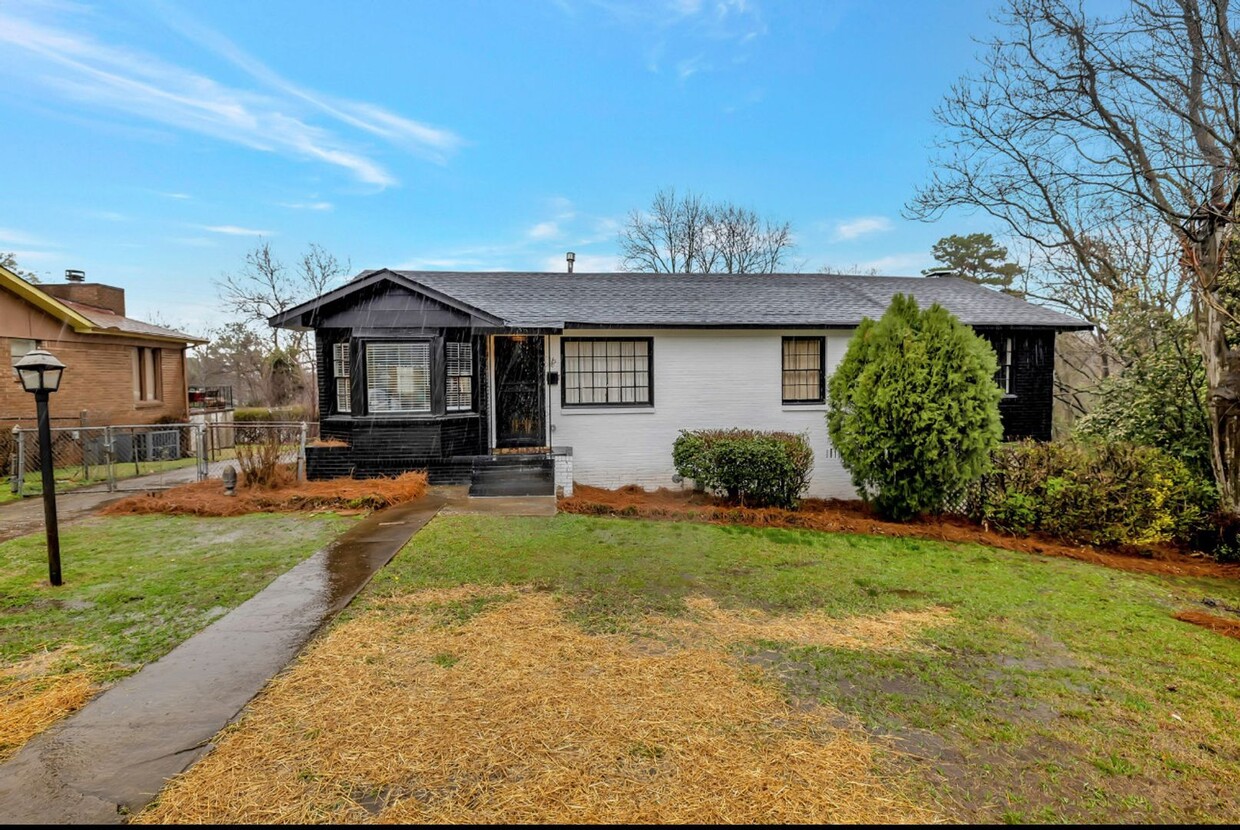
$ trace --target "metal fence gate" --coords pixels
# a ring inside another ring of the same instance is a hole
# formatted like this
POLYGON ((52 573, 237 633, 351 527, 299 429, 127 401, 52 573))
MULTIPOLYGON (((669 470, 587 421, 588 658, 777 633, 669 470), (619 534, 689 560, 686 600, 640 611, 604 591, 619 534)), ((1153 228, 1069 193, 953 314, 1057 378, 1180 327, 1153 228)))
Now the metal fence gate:
MULTIPOLYGON (((257 422, 250 423, 125 425, 52 427, 50 448, 56 493, 151 491, 222 476, 225 466, 240 467, 239 453, 243 458, 261 444, 270 444, 280 464, 295 466, 298 479, 305 477, 305 444, 317 430, 317 424, 257 422)), ((9 492, 23 497, 42 494, 41 455, 46 449, 40 445, 37 428, 18 426, 0 433, 0 465, 9 472, 9 492)))

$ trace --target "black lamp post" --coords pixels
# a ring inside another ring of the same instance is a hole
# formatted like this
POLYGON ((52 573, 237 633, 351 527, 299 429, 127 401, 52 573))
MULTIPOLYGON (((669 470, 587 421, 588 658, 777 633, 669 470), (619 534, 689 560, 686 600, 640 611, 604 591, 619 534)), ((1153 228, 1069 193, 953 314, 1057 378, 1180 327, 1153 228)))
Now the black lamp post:
POLYGON ((35 350, 28 353, 18 361, 15 368, 25 391, 33 393, 36 398, 45 521, 49 566, 49 580, 54 587, 62 584, 53 466, 50 418, 48 409, 49 395, 58 390, 65 365, 51 354, 43 350, 35 350))

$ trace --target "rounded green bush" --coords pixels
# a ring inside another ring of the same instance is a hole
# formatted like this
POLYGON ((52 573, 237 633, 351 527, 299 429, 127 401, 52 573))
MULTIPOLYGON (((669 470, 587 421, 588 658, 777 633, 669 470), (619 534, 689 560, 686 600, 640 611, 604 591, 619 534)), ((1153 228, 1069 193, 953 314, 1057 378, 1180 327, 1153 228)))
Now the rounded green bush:
POLYGON ((766 432, 751 430, 716 430, 682 431, 673 445, 673 460, 678 473, 704 489, 720 493, 743 505, 756 506, 771 505, 791 509, 795 508, 808 485, 813 465, 813 453, 806 436, 782 432, 766 432))
POLYGON ((864 319, 851 339, 845 355, 830 379, 828 425, 830 437, 858 492, 886 518, 903 521, 925 512, 938 512, 957 498, 986 471, 990 455, 1002 437, 998 406, 1002 393, 995 381, 996 357, 989 344, 936 303, 922 312, 912 297, 897 294, 881 320, 864 319))

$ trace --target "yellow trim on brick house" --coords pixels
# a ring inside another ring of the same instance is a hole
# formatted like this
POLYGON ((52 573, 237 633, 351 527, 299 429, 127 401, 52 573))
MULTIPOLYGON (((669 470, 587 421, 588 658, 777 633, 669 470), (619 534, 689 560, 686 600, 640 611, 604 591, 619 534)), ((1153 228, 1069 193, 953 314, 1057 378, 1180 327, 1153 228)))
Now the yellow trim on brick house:
POLYGON ((55 298, 38 289, 37 285, 30 283, 0 264, 0 288, 6 288, 23 300, 44 312, 71 326, 76 333, 118 336, 128 338, 189 345, 200 345, 210 341, 189 336, 181 337, 170 337, 148 333, 142 333, 98 326, 92 321, 55 298))

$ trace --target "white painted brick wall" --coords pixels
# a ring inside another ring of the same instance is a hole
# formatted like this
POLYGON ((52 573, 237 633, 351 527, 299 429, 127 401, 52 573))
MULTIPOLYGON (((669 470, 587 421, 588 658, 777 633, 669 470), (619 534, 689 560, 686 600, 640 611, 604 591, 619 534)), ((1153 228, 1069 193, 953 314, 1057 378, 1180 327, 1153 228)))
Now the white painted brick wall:
POLYGON ((569 454, 561 454, 554 457, 554 484, 557 496, 568 498, 573 497, 573 456, 569 454))
MULTIPOLYGON (((814 331, 734 330, 572 331, 569 336, 594 337, 653 337, 654 405, 653 409, 563 409, 559 385, 549 389, 552 445, 573 447, 573 477, 578 483, 611 488, 633 483, 647 488, 683 486, 673 482, 672 445, 680 430, 730 427, 806 432, 816 456, 808 496, 848 498, 856 497, 848 475, 830 447, 825 419, 826 405, 784 406, 781 399, 782 336, 825 335, 828 375, 843 357, 852 329, 814 331)), ((561 371, 560 337, 548 337, 547 352, 550 370, 561 371)))

